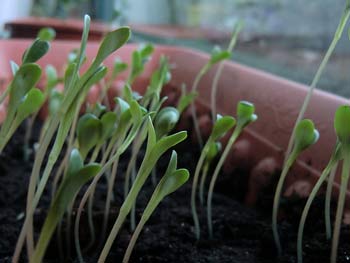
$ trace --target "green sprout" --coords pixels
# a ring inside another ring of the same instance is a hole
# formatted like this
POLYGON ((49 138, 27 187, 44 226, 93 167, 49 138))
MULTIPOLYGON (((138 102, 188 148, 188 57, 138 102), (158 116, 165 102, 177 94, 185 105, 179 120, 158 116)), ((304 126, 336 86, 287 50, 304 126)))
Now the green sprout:
MULTIPOLYGON (((40 54, 45 54, 49 49, 49 44, 48 42, 54 39, 56 34, 54 29, 50 28, 43 28, 38 32, 37 37, 38 41, 36 45, 37 45, 37 49, 41 50, 40 52, 36 52, 40 58, 40 54)), ((37 116, 38 112, 39 111, 35 111, 32 115, 26 122, 26 133, 25 133, 23 146, 24 160, 28 161, 30 152, 29 146, 29 142, 32 132, 33 126, 37 116)), ((48 94, 52 89, 58 82, 57 73, 54 67, 49 65, 45 68, 47 80, 47 84, 46 88, 43 92, 44 101, 47 99, 48 94)), ((14 70, 13 63, 11 63, 12 68, 13 72, 18 70, 14 70)), ((28 53, 34 53, 33 51, 28 53)))
POLYGON ((175 191, 179 188, 185 183, 186 183, 189 177, 189 172, 185 169, 177 169, 177 155, 175 151, 173 151, 166 171, 164 175, 158 184, 153 193, 151 197, 135 230, 132 236, 124 256, 123 261, 125 263, 129 262, 130 257, 133 249, 138 238, 144 226, 157 207, 164 198, 175 191))
MULTIPOLYGON (((0 97, 0 105, 4 101, 8 94, 10 95, 10 99, 7 116, 7 120, 2 126, 3 133, 6 133, 13 120, 16 111, 16 107, 21 103, 21 101, 25 95, 30 89, 34 87, 39 80, 41 75, 41 68, 37 65, 33 63, 38 60, 46 54, 50 46, 48 42, 38 39, 36 39, 29 48, 27 48, 22 57, 22 65, 18 66, 15 62, 11 61, 11 67, 14 78, 3 94, 0 97), (7 128, 3 128, 4 126, 7 128)), ((0 153, 6 144, 6 142, 2 142, 4 143, 0 143, 0 153)), ((4 138, 3 136, 0 138, 4 138)))
MULTIPOLYGON (((179 111, 176 108, 172 107, 163 107, 158 113, 155 118, 154 123, 154 129, 155 127, 156 135, 158 140, 166 135, 173 130, 173 129, 178 122, 180 115, 179 111)), ((151 177, 153 185, 156 185, 157 178, 156 171, 157 167, 156 164, 154 168, 152 171, 152 177, 151 177)))
POLYGON ((289 157, 285 163, 277 185, 276 190, 274 197, 272 217, 272 226, 273 234, 276 245, 278 249, 278 253, 281 254, 282 250, 278 233, 277 226, 277 219, 278 211, 280 200, 282 190, 285 179, 290 169, 301 153, 309 147, 317 142, 319 137, 319 132, 315 129, 314 124, 310 119, 304 119, 298 123, 295 136, 295 141, 293 149, 289 157))
POLYGON ((40 90, 33 88, 39 80, 41 74, 41 70, 39 66, 35 64, 31 63, 26 63, 21 66, 16 72, 14 78, 10 84, 9 89, 9 102, 7 110, 7 116, 4 122, 1 127, 0 134, 0 154, 5 146, 24 119, 28 117, 29 115, 38 111, 43 103, 43 96, 40 90))
MULTIPOLYGON (((223 61, 220 63, 213 79, 213 82, 211 90, 211 107, 212 119, 214 123, 217 115, 216 104, 217 93, 218 87, 218 83, 222 73, 224 66, 225 65, 223 61)), ((239 20, 235 25, 232 34, 231 38, 227 51, 232 55, 233 48, 235 47, 237 40, 239 34, 242 29, 244 24, 243 21, 239 20)))
POLYGON ((33 255, 30 259, 30 262, 42 262, 45 252, 57 225, 65 213, 66 209, 75 198, 80 188, 97 174, 101 168, 99 164, 93 163, 86 165, 83 164, 83 160, 78 150, 73 148, 69 161, 69 167, 67 173, 58 190, 49 209, 46 219, 42 228, 40 236, 33 255))
MULTIPOLYGON (((141 105, 149 110, 152 114, 152 119, 153 121, 159 111, 161 106, 166 98, 160 99, 160 94, 163 87, 169 81, 171 76, 169 71, 168 62, 165 57, 160 57, 159 68, 154 71, 151 77, 150 85, 143 96, 140 101, 141 105)), ((130 160, 125 174, 124 191, 124 197, 126 198, 129 188, 130 181, 134 181, 137 173, 136 162, 137 156, 142 145, 146 138, 147 134, 147 126, 143 125, 137 137, 133 143, 132 148, 132 152, 130 160)), ((130 222, 132 231, 135 227, 134 207, 131 213, 131 218, 130 222)), ((124 91, 124 95, 130 99, 132 96, 131 90, 127 88, 124 91)))
POLYGON ((201 171, 204 163, 208 158, 211 153, 212 145, 216 143, 216 141, 223 137, 231 128, 235 125, 236 121, 233 117, 229 116, 225 116, 223 117, 219 116, 213 127, 213 129, 205 145, 204 146, 196 166, 192 185, 191 198, 191 209, 194 222, 195 226, 195 234, 197 239, 201 238, 200 237, 200 226, 197 212, 196 207, 196 195, 198 182, 201 171))
POLYGON ((345 8, 344 9, 338 25, 331 43, 313 79, 307 94, 305 98, 302 106, 300 110, 296 121, 294 125, 285 156, 285 162, 289 157, 291 153, 295 138, 295 135, 298 123, 303 119, 309 103, 312 95, 313 91, 317 85, 322 74, 335 48, 343 33, 345 27, 350 15, 350 0, 346 0, 345 8))
MULTIPOLYGON (((231 54, 231 53, 227 51, 223 51, 217 46, 215 46, 212 51, 211 54, 209 61, 203 66, 197 75, 193 83, 192 88, 192 92, 197 92, 198 86, 200 81, 205 74, 216 64, 222 61, 230 58, 231 54)), ((199 128, 195 104, 193 101, 191 105, 191 110, 193 121, 194 128, 199 144, 201 150, 203 147, 203 142, 199 128)))
POLYGON ((226 145, 224 150, 213 173, 209 186, 208 194, 207 199, 207 221, 208 225, 209 237, 211 238, 213 237, 212 222, 212 201, 213 193, 216 181, 218 177, 220 171, 234 143, 247 125, 251 123, 256 121, 258 117, 255 113, 255 107, 252 103, 245 101, 240 101, 237 106, 237 121, 236 126, 226 145))
POLYGON ((159 140, 157 140, 155 131, 150 117, 148 117, 147 125, 148 129, 148 136, 146 152, 143 160, 141 165, 139 169, 135 180, 129 192, 120 209, 119 214, 108 237, 103 249, 99 257, 99 262, 104 262, 117 235, 127 216, 131 210, 142 187, 149 176, 154 166, 162 155, 168 150, 182 141, 187 137, 187 132, 183 131, 164 137, 159 140))
POLYGON ((221 152, 222 146, 221 142, 216 141, 218 142, 214 142, 209 146, 209 150, 203 165, 202 173, 200 183, 199 196, 200 202, 203 207, 204 204, 204 191, 206 179, 209 171, 209 169, 213 161, 218 155, 221 152))
MULTIPOLYGON (((298 263, 302 263, 302 240, 304 228, 307 216, 311 206, 317 194, 325 180, 329 179, 332 172, 342 158, 341 149, 341 144, 338 142, 327 165, 320 176, 312 190, 308 198, 304 208, 302 214, 299 225, 298 232, 297 251, 298 263)), ((329 239, 331 235, 330 218, 329 213, 326 217, 326 228, 327 238, 329 239)), ((328 195, 330 195, 331 191, 329 193, 328 187, 327 188, 328 195)), ((328 184, 327 186, 332 185, 328 184)), ((331 204, 326 204, 329 205, 331 204)))
POLYGON ((144 69, 145 63, 149 61, 154 49, 153 45, 149 44, 144 44, 139 46, 139 48, 132 53, 132 64, 127 83, 132 84, 137 77, 143 73, 144 69))
POLYGON ((343 159, 343 163, 341 177, 340 189, 335 219, 333 236, 332 240, 331 259, 331 263, 336 263, 337 259, 337 251, 339 239, 341 224, 345 202, 347 189, 348 185, 350 168, 350 128, 349 124, 350 118, 350 106, 345 105, 339 107, 335 113, 334 122, 334 126, 336 134, 341 145, 341 154, 343 159))
POLYGON ((194 91, 188 92, 186 90, 186 86, 184 83, 181 87, 181 94, 177 105, 177 109, 180 114, 181 115, 184 110, 191 104, 192 104, 195 99, 198 95, 198 93, 194 91))
MULTIPOLYGON (((129 38, 131 30, 127 27, 122 27, 107 34, 102 41, 96 56, 92 63, 85 73, 80 77, 78 73, 81 66, 84 61, 85 53, 90 21, 89 16, 85 16, 83 34, 78 56, 75 62, 70 63, 67 68, 64 81, 65 85, 64 97, 62 101, 59 111, 50 119, 48 128, 38 149, 35 159, 29 186, 27 200, 26 217, 16 247, 13 259, 17 261, 25 239, 27 236, 27 247, 30 256, 33 252, 34 245, 33 236, 33 213, 41 196, 53 168, 57 160, 71 126, 86 95, 92 84, 101 79, 106 74, 106 68, 100 65, 108 56, 123 45, 129 38), (40 173, 45 154, 51 141, 56 133, 56 138, 53 147, 50 152, 48 161, 46 164, 43 174, 40 179, 40 173), (39 184, 37 190, 36 187, 39 180, 39 184)), ((28 52, 25 57, 30 57, 28 52)))

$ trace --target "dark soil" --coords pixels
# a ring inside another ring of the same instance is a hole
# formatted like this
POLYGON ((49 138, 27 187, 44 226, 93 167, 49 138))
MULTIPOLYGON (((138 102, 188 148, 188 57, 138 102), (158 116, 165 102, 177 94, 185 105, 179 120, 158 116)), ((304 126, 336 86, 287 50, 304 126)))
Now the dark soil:
MULTIPOLYGON (((214 197, 213 204, 214 240, 208 240, 205 209, 201 209, 202 237, 200 241, 196 241, 193 232, 193 224, 190 209, 190 197, 191 181, 179 190, 166 198, 153 215, 140 236, 132 255, 131 262, 240 262, 244 263, 261 262, 296 262, 296 233, 301 211, 305 201, 297 198, 293 200, 283 200, 281 212, 280 230, 281 238, 284 248, 283 256, 277 257, 272 237, 271 224, 271 209, 273 190, 273 184, 262 193, 259 200, 258 208, 254 209, 244 206, 242 202, 247 185, 249 171, 242 171, 237 169, 233 174, 220 176, 214 197)), ((23 134, 24 130, 22 127, 16 134, 1 156, 0 165, 0 262, 10 262, 19 232, 22 225, 27 189, 33 158, 28 162, 24 162, 22 156, 23 134)), ((304 262, 316 263, 329 262, 330 242, 326 240, 323 216, 323 198, 319 197, 313 207, 305 230, 304 247, 304 262)), ((129 222, 126 222, 109 255, 108 262, 120 262, 123 256, 131 235, 129 228, 129 222)), ((192 172, 198 158, 196 147, 186 142, 177 148, 179 155, 179 167, 188 167, 192 172)), ((338 262, 350 262, 349 227, 343 227, 338 255, 338 262)), ((123 197, 123 176, 118 176, 115 192, 115 200, 112 205, 110 224, 112 225, 123 197)), ((37 236, 45 217, 47 208, 49 204, 50 194, 48 189, 40 204, 35 216, 37 236)), ((104 202, 106 188, 103 181, 99 187, 97 192, 95 223, 98 227, 102 219, 101 214, 104 202)), ((149 181, 140 195, 137 205, 137 217, 139 218, 153 190, 153 185, 149 181)), ((53 241, 47 253, 45 262, 60 262, 57 250, 56 236, 53 241)), ((164 171, 169 158, 169 154, 158 163, 158 176, 164 171)), ((129 154, 125 154, 119 168, 119 175, 125 171, 129 154)), ((96 262, 96 258, 92 252, 85 255, 86 262, 96 262)), ((70 259, 64 258, 61 262, 75 262, 73 253, 70 259)), ((87 229, 85 219, 83 219, 81 229, 87 229)), ((82 231, 82 243, 86 242, 84 233, 88 231, 82 231)), ((38 126, 33 134, 37 136, 38 126)), ((23 262, 27 262, 24 253, 23 262)), ((70 250, 74 253, 74 246, 70 250)))

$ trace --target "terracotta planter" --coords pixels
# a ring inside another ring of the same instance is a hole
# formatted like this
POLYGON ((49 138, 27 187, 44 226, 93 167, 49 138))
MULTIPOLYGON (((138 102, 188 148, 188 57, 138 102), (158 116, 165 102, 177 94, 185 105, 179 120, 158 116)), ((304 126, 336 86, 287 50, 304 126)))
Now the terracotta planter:
MULTIPOLYGON (((226 62, 220 82, 217 100, 218 104, 218 111, 223 114, 235 114, 236 103, 240 100, 248 100, 255 104, 259 120, 249 127, 239 140, 225 167, 229 170, 231 162, 250 166, 251 174, 248 192, 246 198, 248 204, 255 204, 257 193, 269 180, 272 174, 281 167, 284 152, 293 126, 300 107, 307 92, 306 86, 251 68, 231 62, 226 62)), ((318 176, 328 161, 335 141, 335 136, 333 128, 333 117, 336 109, 339 105, 347 103, 346 99, 321 91, 315 91, 305 116, 314 120, 315 124, 321 135, 319 142, 304 153, 293 168, 286 182, 286 194, 296 193, 302 195, 307 195, 318 176)), ((208 55, 188 49, 168 46, 157 46, 154 54, 144 73, 139 80, 140 85, 136 85, 136 89, 145 88, 148 78, 157 65, 160 55, 165 54, 173 65, 171 86, 178 87, 183 83, 190 87, 198 71, 208 60, 208 55)), ((0 45, 0 84, 11 78, 11 73, 9 63, 10 59, 20 63, 21 55, 30 42, 26 40, 1 40, 0 45)), ((76 42, 55 41, 49 53, 38 63, 43 66, 49 63, 60 69, 66 60, 66 56, 70 50, 80 45, 76 42)), ((208 108, 210 104, 210 91, 215 69, 205 76, 199 86, 200 95, 199 102, 208 108)), ((107 60, 104 65, 111 66, 116 55, 129 63, 131 53, 137 45, 126 45, 107 60)), ((89 43, 87 47, 87 56, 90 60, 97 52, 98 43, 89 43)), ((339 182, 339 175, 335 181, 339 182)))

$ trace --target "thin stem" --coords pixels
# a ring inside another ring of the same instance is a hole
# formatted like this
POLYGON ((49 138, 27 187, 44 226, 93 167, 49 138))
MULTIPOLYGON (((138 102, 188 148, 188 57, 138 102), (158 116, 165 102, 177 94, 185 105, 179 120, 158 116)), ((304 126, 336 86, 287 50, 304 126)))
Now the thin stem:
POLYGON ((114 161, 110 178, 108 185, 108 190, 106 200, 104 213, 104 217, 102 229, 102 236, 100 240, 102 241, 105 240, 106 231, 108 224, 108 220, 110 208, 110 206, 112 198, 114 185, 117 172, 117 170, 119 162, 119 155, 118 158, 114 161))
POLYGON ((280 240, 277 227, 277 221, 278 209, 279 207, 281 194, 284 182, 289 170, 297 158, 298 154, 297 152, 293 151, 288 159, 284 165, 282 172, 277 185, 276 190, 274 197, 273 207, 272 216, 272 229, 275 242, 277 249, 279 255, 281 255, 282 251, 280 240))
POLYGON ((350 164, 350 154, 348 150, 345 154, 343 163, 341 181, 339 196, 334 227, 334 228, 331 253, 331 263, 336 263, 337 259, 337 251, 339 240, 340 231, 343 214, 344 207, 345 203, 346 193, 348 185, 349 178, 350 164))
POLYGON ((68 152, 67 151, 64 157, 64 158, 60 164, 54 177, 54 179, 52 185, 52 195, 51 193, 52 198, 53 198, 56 192, 58 183, 60 179, 64 172, 65 167, 67 163, 69 156, 68 152))
POLYGON ((333 168, 337 163, 337 161, 333 158, 332 157, 327 166, 323 171, 320 177, 315 185, 312 190, 308 198, 302 213, 301 219, 299 224, 297 242, 297 255, 298 263, 302 263, 303 260, 302 255, 302 241, 304 228, 307 216, 311 206, 316 196, 322 185, 327 178, 333 168))
POLYGON ((69 129, 70 128, 65 125, 60 125, 58 132, 58 136, 56 138, 55 144, 49 156, 49 158, 45 168, 42 176, 40 180, 36 191, 35 194, 31 200, 31 204, 33 208, 29 210, 30 212, 29 214, 31 223, 30 223, 28 227, 27 242, 33 242, 33 226, 32 222, 33 218, 33 213, 35 208, 38 204, 42 194, 44 190, 52 170, 59 156, 59 154, 61 150, 64 143, 63 134, 67 134, 69 129))
POLYGON ((152 198, 146 207, 142 216, 131 238, 126 251, 123 258, 122 262, 124 263, 128 263, 130 261, 130 257, 137 240, 145 224, 148 220, 156 208, 158 206, 159 202, 158 200, 152 200, 152 198))
POLYGON ((325 217, 326 235, 327 239, 331 239, 332 230, 331 223, 331 217, 330 213, 331 207, 331 198, 333 186, 333 184, 336 172, 338 167, 338 163, 336 163, 332 170, 328 179, 326 192, 325 205, 325 217))
POLYGON ((131 254, 138 238, 147 220, 142 217, 133 234, 131 238, 125 253, 122 262, 124 263, 128 263, 130 259, 131 254))
POLYGON ((204 190, 205 184, 209 169, 209 163, 205 163, 205 165, 203 166, 201 179, 200 184, 199 197, 201 205, 204 206, 204 190))
MULTIPOLYGON (((134 231, 136 226, 136 199, 135 202, 132 207, 130 214, 130 227, 131 231, 134 231)), ((136 177, 136 170, 135 165, 132 170, 132 177, 131 175, 132 185, 135 181, 136 177)))
POLYGON ((196 207, 196 195, 197 191, 196 190, 201 169, 203 165, 205 159, 208 152, 209 146, 211 142, 211 140, 209 139, 203 149, 199 159, 196 166, 195 173, 193 179, 191 194, 191 208, 195 229, 195 235, 197 240, 201 239, 200 238, 200 227, 197 210, 196 207))
POLYGON ((24 160, 27 161, 29 160, 29 154, 30 156, 29 147, 29 143, 32 133, 33 126, 37 116, 38 112, 35 112, 26 122, 26 130, 24 138, 23 148, 24 156, 24 160))
MULTIPOLYGON (((132 154, 130 159, 128 165, 125 175, 124 184, 124 198, 125 200, 129 191, 130 186, 131 174, 136 164, 137 156, 144 140, 142 138, 141 140, 141 135, 138 135, 138 136, 135 140, 132 145, 132 154)), ((138 134, 140 134, 146 131, 146 126, 143 126, 142 131, 138 134)))
MULTIPOLYGON (((26 237, 28 225, 32 224, 30 218, 33 212, 29 213, 31 209, 32 205, 31 201, 33 198, 37 181, 38 181, 40 169, 47 149, 59 123, 59 118, 54 118, 50 120, 50 125, 48 125, 48 131, 44 134, 42 142, 39 147, 39 149, 36 155, 32 172, 30 180, 27 198, 27 214, 18 239, 16 245, 15 251, 13 257, 13 262, 18 262, 21 251, 26 237)), ((31 248, 33 252, 33 243, 31 248)))
POLYGON ((146 180, 151 172, 153 165, 157 160, 160 156, 151 156, 153 155, 147 156, 147 153, 137 174, 136 179, 129 192, 127 197, 121 206, 119 214, 111 231, 98 260, 98 262, 105 262, 108 254, 117 235, 120 229, 131 209, 136 200, 139 193, 146 180))
POLYGON ((207 199, 207 220, 209 236, 211 238, 213 238, 212 219, 212 202, 214 187, 220 171, 229 153, 229 152, 232 148, 232 146, 240 134, 242 130, 242 128, 238 126, 237 126, 231 136, 221 156, 215 169, 212 177, 210 182, 207 199))
MULTIPOLYGON (((224 61, 220 62, 220 63, 213 79, 212 87, 211 92, 211 106, 212 120, 214 124, 216 120, 217 109, 216 111, 216 100, 217 96, 218 84, 220 78, 224 67, 224 61)), ((237 41, 238 35, 243 25, 240 21, 235 26, 227 51, 231 53, 237 41)))
POLYGON ((341 37, 348 19, 350 14, 350 0, 347 0, 345 8, 342 15, 336 31, 333 39, 320 65, 313 79, 309 89, 299 113, 293 129, 292 134, 289 141, 285 157, 285 162, 288 158, 292 150, 293 143, 295 139, 295 134, 297 125, 304 117, 304 115, 312 95, 313 91, 317 84, 328 62, 330 57, 334 50, 338 42, 341 37))
POLYGON ((68 205, 67 210, 67 216, 66 233, 66 242, 67 254, 67 258, 70 258, 71 254, 71 230, 72 214, 74 202, 76 198, 77 197, 74 197, 71 203, 68 205))
POLYGON ((109 168, 118 157, 119 152, 110 157, 108 161, 106 159, 110 152, 115 152, 116 148, 120 146, 119 142, 123 142, 125 137, 126 131, 117 139, 119 139, 117 143, 115 143, 116 136, 111 139, 103 158, 102 162, 101 162, 103 166, 99 173, 96 175, 84 194, 78 208, 76 215, 75 223, 74 228, 74 238, 77 255, 79 262, 84 262, 81 249, 79 238, 79 225, 82 212, 85 205, 89 198, 93 197, 96 186, 98 182, 103 175, 109 168))
MULTIPOLYGON (((202 139, 200 131, 199 126, 197 119, 197 116, 195 102, 192 102, 191 106, 191 110, 193 121, 193 125, 200 148, 201 150, 203 147, 203 139, 202 139)), ((196 91, 198 87, 198 85, 202 77, 206 74, 209 69, 209 65, 207 63, 200 71, 197 75, 193 83, 192 90, 192 91, 196 91)))

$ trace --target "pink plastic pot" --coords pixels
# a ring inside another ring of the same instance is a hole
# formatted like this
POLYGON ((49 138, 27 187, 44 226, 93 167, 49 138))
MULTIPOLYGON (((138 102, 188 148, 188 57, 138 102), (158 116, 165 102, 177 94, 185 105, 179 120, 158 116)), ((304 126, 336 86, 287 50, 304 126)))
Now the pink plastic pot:
MULTIPOLYGON (((217 99, 218 111, 222 114, 235 114, 237 102, 241 100, 248 100, 255 104, 259 120, 248 127, 237 143, 225 165, 225 170, 230 171, 233 165, 241 165, 248 166, 251 170, 249 185, 249 190, 246 197, 246 202, 251 205, 255 203, 259 190, 269 183, 272 175, 281 168, 285 150, 295 121, 301 105, 309 87, 255 69, 232 62, 226 62, 219 84, 217 99)), ((306 196, 327 163, 336 140, 333 128, 333 116, 338 106, 347 103, 346 99, 321 91, 314 91, 306 116, 314 121, 321 135, 319 142, 304 153, 302 155, 286 180, 285 193, 289 195, 293 193, 306 196)), ((196 75, 209 58, 206 54, 188 49, 168 46, 157 46, 154 54, 144 73, 138 80, 134 88, 141 92, 145 89, 151 73, 157 66, 160 55, 166 55, 173 66, 170 86, 179 87, 183 82, 190 88, 196 75)), ((9 61, 13 60, 19 64, 24 49, 30 44, 30 40, 0 40, 0 90, 11 77, 9 61)), ((62 71, 68 52, 79 46, 78 42, 55 41, 49 53, 40 60, 39 64, 43 66, 50 63, 62 71)), ((215 71, 213 68, 202 80, 199 86, 199 102, 204 108, 203 112, 207 115, 210 104, 210 92, 215 71)), ((137 46, 132 44, 120 49, 105 62, 106 66, 111 66, 116 56, 127 62, 130 60, 131 53, 137 46)), ((98 43, 89 43, 87 47, 87 56, 90 60, 97 53, 98 43)), ((210 122, 203 120, 201 125, 210 125, 210 122)), ((340 181, 338 175, 336 182, 340 181)))

